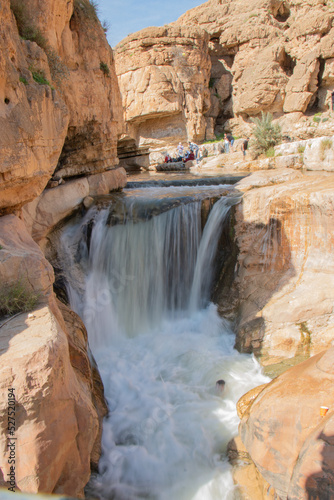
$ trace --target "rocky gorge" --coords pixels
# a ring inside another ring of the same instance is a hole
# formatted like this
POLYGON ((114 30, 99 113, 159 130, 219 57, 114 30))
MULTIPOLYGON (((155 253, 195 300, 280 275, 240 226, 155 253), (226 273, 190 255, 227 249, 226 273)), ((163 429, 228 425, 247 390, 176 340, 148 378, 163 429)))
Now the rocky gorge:
POLYGON ((127 182, 128 155, 140 166, 144 147, 149 149, 152 164, 166 150, 185 140, 206 141, 228 130, 239 136, 252 135, 252 117, 269 110, 290 140, 276 146, 274 158, 244 160, 239 152, 209 157, 202 165, 202 173, 214 167, 216 173, 244 172, 245 177, 234 186, 243 199, 232 208, 226 240, 232 253, 221 270, 212 296, 221 315, 233 323, 239 352, 254 354, 273 381, 246 394, 239 402, 239 438, 230 447, 240 466, 234 471, 241 498, 324 498, 333 495, 332 405, 334 297, 333 240, 333 143, 324 150, 323 140, 333 140, 334 128, 330 97, 334 84, 334 6, 330 0, 257 0, 247 3, 237 0, 211 0, 188 12, 172 25, 146 29, 127 37, 112 52, 92 4, 87 0, 58 1, 4 0, 0 7, 1 31, 0 126, 0 275, 5 294, 14 283, 23 283, 36 299, 32 310, 1 319, 1 486, 7 488, 7 424, 8 388, 16 389, 16 436, 20 445, 16 468, 16 491, 56 493, 82 497, 92 471, 97 470, 101 449, 102 420, 108 411, 103 392, 103 384, 89 348, 85 323, 55 294, 53 265, 58 273, 54 239, 70 215, 86 214, 97 198, 122 189, 127 182), (251 485, 244 483, 240 462, 250 463, 256 477, 251 485), (321 405, 330 408, 325 418, 319 415, 321 405))

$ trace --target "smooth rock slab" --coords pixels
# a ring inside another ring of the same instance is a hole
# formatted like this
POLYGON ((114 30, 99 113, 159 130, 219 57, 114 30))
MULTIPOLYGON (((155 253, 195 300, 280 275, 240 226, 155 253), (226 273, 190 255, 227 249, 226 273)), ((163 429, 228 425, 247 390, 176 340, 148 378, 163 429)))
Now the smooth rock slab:
POLYGON ((239 433, 246 448, 261 474, 274 488, 281 499, 306 500, 312 498, 334 498, 334 476, 333 472, 334 460, 334 395, 333 391, 334 375, 333 363, 334 347, 331 348, 290 369, 278 377, 265 387, 244 413, 239 429, 239 433), (322 405, 329 406, 329 411, 326 417, 320 417, 320 409, 322 405))

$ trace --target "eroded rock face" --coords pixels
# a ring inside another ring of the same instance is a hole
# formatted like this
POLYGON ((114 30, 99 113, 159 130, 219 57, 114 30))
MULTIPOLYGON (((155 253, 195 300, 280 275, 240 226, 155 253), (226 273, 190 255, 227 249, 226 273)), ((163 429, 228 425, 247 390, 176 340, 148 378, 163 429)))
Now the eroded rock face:
POLYGON ((278 377, 263 389, 244 414, 239 427, 239 433, 246 448, 264 478, 274 487, 279 498, 286 499, 330 498, 334 496, 333 454, 333 412, 334 400, 332 388, 334 380, 334 347, 331 348, 290 369, 278 377), (328 413, 324 418, 320 414, 320 406, 330 407, 328 413))
POLYGON ((331 174, 303 174, 287 169, 279 172, 261 171, 246 178, 236 186, 245 193, 242 202, 236 208, 234 229, 239 250, 235 279, 231 293, 239 305, 238 313, 237 346, 241 351, 256 352, 264 364, 272 363, 286 357, 300 356, 308 357, 330 346, 333 338, 334 263, 333 258, 333 228, 334 180, 331 174))
POLYGON ((43 190, 57 165, 58 160, 66 135, 69 117, 67 108, 59 92, 53 90, 47 85, 40 85, 33 80, 32 71, 48 68, 46 56, 43 50, 34 43, 27 41, 20 40, 17 30, 15 20, 10 8, 10 0, 3 0, 0 7, 0 48, 3 55, 0 62, 0 126, 1 130, 0 145, 0 215, 11 211, 38 196, 43 190))
POLYGON ((8 487, 6 475, 9 471, 7 441, 8 415, 8 389, 13 387, 16 400, 16 434, 17 441, 15 472, 17 489, 26 492, 64 493, 76 497, 83 497, 83 489, 90 477, 91 465, 96 468, 100 453, 101 421, 106 412, 102 383, 88 356, 87 335, 85 328, 78 316, 62 304, 56 302, 52 289, 54 278, 52 269, 38 246, 31 238, 22 221, 13 215, 0 217, 0 277, 1 287, 21 281, 31 293, 38 293, 38 304, 33 311, 2 320, 0 324, 0 405, 2 417, 0 424, 1 471, 0 486, 8 487))
POLYGON ((123 119, 119 89, 114 67, 113 55, 97 17, 88 0, 61 0, 57 2, 51 0, 41 3, 36 0, 21 2, 26 25, 39 35, 39 46, 34 42, 20 39, 17 25, 8 0, 3 1, 0 8, 2 53, 0 87, 0 124, 2 132, 0 142, 0 214, 14 211, 35 198, 42 192, 55 170, 58 178, 100 173, 117 167, 117 139, 122 130, 123 119))
POLYGON ((125 169, 121 167, 109 171, 72 180, 51 189, 45 189, 43 193, 37 198, 23 207, 22 216, 25 222, 27 228, 35 241, 44 249, 46 243, 45 239, 49 232, 62 220, 71 214, 84 200, 87 196, 104 195, 122 188, 126 185, 127 179, 125 169))
POLYGON ((243 0, 211 0, 187 12, 174 23, 164 28, 149 28, 128 37, 118 45, 116 54, 117 68, 126 114, 125 118, 129 129, 138 140, 163 147, 165 143, 172 145, 178 140, 193 139, 198 140, 215 138, 214 134, 232 127, 237 135, 249 134, 251 127, 249 117, 259 115, 261 111, 274 113, 276 119, 294 113, 325 111, 330 108, 330 94, 334 84, 332 72, 334 53, 334 30, 333 26, 334 10, 332 4, 323 0, 298 1, 254 0, 247 2, 243 0), (207 60, 207 41, 199 43, 203 30, 209 35, 208 47, 212 70, 200 83, 188 74, 185 81, 184 76, 188 63, 195 64, 203 75, 210 70, 207 60), (182 101, 186 109, 185 117, 190 123, 187 130, 184 118, 180 112, 182 101), (182 36, 175 37, 175 31, 178 27, 182 36), (186 35, 187 28, 198 35, 186 35), (207 103, 207 93, 210 93, 210 107, 207 103), (204 105, 198 105, 200 95, 204 105), (195 85, 197 97, 194 102, 194 91, 195 85), (166 130, 158 134, 155 129, 166 130))
POLYGON ((118 44, 115 51, 116 69, 119 80, 126 120, 129 134, 136 138, 138 146, 149 145, 153 147, 161 147, 177 141, 189 139, 199 141, 204 139, 206 126, 204 115, 210 104, 208 87, 211 63, 208 53, 208 35, 200 29, 167 26, 160 28, 148 28, 128 37, 118 44))

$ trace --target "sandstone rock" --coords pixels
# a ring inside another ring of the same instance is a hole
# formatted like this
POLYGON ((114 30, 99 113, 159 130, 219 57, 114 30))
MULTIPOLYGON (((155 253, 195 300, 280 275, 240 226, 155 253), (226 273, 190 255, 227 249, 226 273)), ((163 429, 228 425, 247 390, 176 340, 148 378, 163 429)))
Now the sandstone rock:
POLYGON ((275 147, 275 155, 283 155, 279 161, 277 156, 276 158, 276 162, 285 162, 284 158, 287 158, 298 153, 303 156, 303 165, 307 170, 324 171, 334 171, 334 136, 329 137, 322 137, 300 141, 296 141, 289 143, 285 143, 275 147))
MULTIPOLYGON (((8 388, 14 387, 16 402, 16 435, 18 443, 16 457, 16 482, 18 490, 29 492, 54 492, 83 497, 83 489, 90 477, 90 463, 96 469, 100 453, 101 421, 106 412, 102 382, 95 367, 89 359, 86 330, 80 319, 64 305, 56 302, 52 289, 54 278, 53 271, 37 244, 32 240, 22 221, 13 215, 0 217, 0 278, 1 286, 22 281, 31 292, 39 294, 37 309, 6 319, 0 323, 0 406, 2 413, 7 415, 8 397, 8 388)), ((0 485, 7 487, 6 476, 8 470, 7 428, 9 419, 2 419, 0 426, 1 467, 2 471, 0 485)))
MULTIPOLYGON (((64 493, 83 498, 83 489, 90 476, 90 466, 89 459, 98 431, 98 418, 90 397, 82 388, 71 366, 67 338, 49 307, 45 306, 35 311, 32 318, 25 313, 14 318, 1 328, 0 352, 1 392, 0 402, 2 414, 7 414, 8 396, 8 389, 13 387, 16 400, 16 434, 17 439, 16 482, 19 491, 34 492, 64 493)), ((7 420, 3 419, 1 425, 1 434, 0 443, 2 459, 2 470, 5 478, 9 470, 7 443, 7 420)), ((2 479, 1 486, 7 486, 2 479)))
POLYGON ((104 195, 124 187, 126 184, 126 172, 122 167, 102 173, 69 181, 66 184, 62 184, 55 188, 51 189, 47 189, 37 198, 32 202, 23 207, 22 213, 25 223, 33 238, 36 241, 44 248, 44 244, 42 241, 51 230, 63 219, 72 213, 89 196, 100 195, 104 195))
POLYGON ((34 293, 38 294, 40 303, 47 302, 52 292, 52 287, 54 279, 53 269, 44 257, 39 247, 31 238, 23 222, 14 215, 0 217, 0 278, 1 286, 14 284, 15 282, 20 281, 34 293))
POLYGON ((139 145, 143 144, 162 147, 180 140, 203 140, 205 135, 205 124, 204 113, 209 109, 209 82, 210 60, 208 54, 208 36, 203 30, 191 28, 173 27, 149 28, 129 36, 116 47, 116 65, 125 112, 125 117, 130 135, 136 138, 139 145))
POLYGON ((240 436, 252 459, 263 476, 275 489, 278 496, 283 499, 294 499, 321 498, 325 495, 334 496, 334 480, 332 472, 333 462, 332 438, 333 430, 333 417, 332 408, 334 404, 333 394, 331 389, 334 379, 333 363, 334 347, 327 350, 290 369, 270 383, 254 401, 249 412, 244 413, 239 429, 240 436), (323 404, 331 409, 325 418, 320 416, 320 408, 323 404), (322 371, 322 362, 328 369, 322 371))
POLYGON ((284 103, 284 111, 287 112, 299 112, 297 111, 305 112, 310 101, 317 89, 318 81, 317 81, 320 65, 318 58, 319 54, 315 52, 305 55, 297 65, 286 87, 286 97, 284 103))
POLYGON ((126 172, 124 168, 118 168, 103 173, 94 175, 88 177, 89 191, 89 196, 99 195, 103 195, 108 194, 113 191, 123 188, 127 184, 126 172))
POLYGON ((268 384, 263 384, 252 389, 240 398, 237 404, 237 410, 239 418, 242 419, 246 411, 250 412, 250 407, 253 402, 261 392, 268 384))
POLYGON ((23 218, 28 229, 34 240, 38 242, 42 240, 48 233, 52 229, 63 219, 72 213, 74 209, 78 207, 89 194, 89 184, 87 178, 82 178, 70 181, 65 184, 52 189, 45 190, 40 196, 30 203, 24 206, 23 211, 23 218))
POLYGON ((54 53, 54 61, 50 63, 52 76, 56 85, 60 88, 69 112, 69 124, 65 142, 57 168, 62 177, 67 177, 102 172, 117 165, 117 138, 122 129, 123 120, 119 90, 114 67, 113 53, 107 42, 103 29, 93 9, 87 9, 84 2, 61 0, 55 6, 53 0, 48 0, 41 5, 37 0, 28 0, 27 7, 34 16, 34 24, 40 31, 54 53))
POLYGON ((67 306, 59 301, 56 302, 60 310, 66 326, 65 331, 69 345, 70 362, 76 373, 78 379, 83 389, 89 398, 91 398, 97 413, 99 422, 99 427, 90 456, 90 462, 92 470, 97 470, 101 452, 102 420, 107 415, 108 410, 104 395, 103 384, 94 359, 92 354, 89 349, 86 329, 82 321, 78 315, 67 306))
POLYGON ((101 172, 117 166, 117 139, 122 130, 123 122, 120 94, 114 67, 113 55, 101 26, 95 14, 88 15, 84 3, 62 0, 55 6, 53 0, 48 0, 41 6, 37 0, 28 0, 22 4, 24 22, 30 27, 30 31, 40 34, 40 47, 34 42, 20 39, 9 0, 3 0, 0 11, 1 35, 4 57, 1 63, 1 73, 6 76, 0 80, 1 105, 0 124, 3 133, 0 140, 1 185, 0 204, 0 214, 14 211, 40 194, 56 169, 61 178, 101 172), (36 83, 39 74, 46 78, 46 84, 36 83))
POLYGON ((232 471, 233 478, 238 496, 244 500, 266 500, 275 498, 275 493, 273 489, 264 479, 259 472, 242 442, 239 436, 237 436, 231 440, 228 446, 228 457, 233 466, 232 471))
POLYGON ((84 207, 87 209, 89 209, 94 203, 94 198, 90 196, 88 196, 84 198, 83 203, 84 207))
MULTIPOLYGON (((231 117, 237 117, 233 124, 239 135, 249 133, 245 117, 258 114, 262 111, 268 111, 282 115, 284 110, 287 122, 289 113, 297 111, 305 111, 313 106, 318 110, 326 111, 330 105, 326 91, 331 80, 327 78, 327 71, 323 80, 320 76, 324 61, 328 69, 330 65, 327 60, 334 57, 333 48, 334 32, 332 28, 334 13, 333 9, 323 1, 311 0, 306 2, 294 1, 278 1, 254 0, 249 3, 238 0, 225 0, 219 1, 211 0, 187 12, 173 25, 201 27, 207 31, 210 37, 209 48, 212 62, 211 79, 215 91, 211 91, 211 108, 206 115, 213 119, 208 121, 208 136, 212 137, 212 130, 222 131, 231 117), (219 102, 216 87, 224 73, 230 76, 230 100, 224 90, 219 102), (230 103, 231 107, 226 109, 226 102, 230 103)), ((283 125, 285 121, 284 116, 280 120, 283 125)))
POLYGON ((59 93, 46 85, 40 85, 33 80, 31 72, 28 68, 29 64, 33 71, 44 71, 48 68, 46 57, 43 51, 35 43, 21 41, 18 34, 15 21, 10 9, 10 0, 3 0, 0 7, 0 45, 3 56, 0 63, 0 93, 1 97, 0 112, 0 127, 2 131, 0 139, 0 214, 13 211, 40 194, 46 185, 57 164, 66 134, 69 117, 67 109, 59 93))
MULTIPOLYGON (((271 357, 276 359, 297 356, 307 357, 318 352, 331 345, 333 337, 333 314, 332 310, 334 283, 332 246, 333 204, 333 175, 324 173, 302 175, 297 171, 257 172, 239 182, 236 187, 245 192, 242 203, 236 207, 235 231, 239 252, 235 282, 229 294, 237 299, 239 306, 238 312, 237 347, 243 351, 257 353, 263 363, 270 363, 271 357)), ((222 314, 224 307, 222 298, 220 304, 222 314)))

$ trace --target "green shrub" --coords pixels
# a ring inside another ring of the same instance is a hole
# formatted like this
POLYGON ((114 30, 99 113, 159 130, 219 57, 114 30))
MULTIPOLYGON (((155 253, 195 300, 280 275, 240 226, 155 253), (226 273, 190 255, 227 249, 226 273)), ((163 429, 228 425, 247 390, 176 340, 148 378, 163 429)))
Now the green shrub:
POLYGON ((101 24, 104 32, 106 35, 110 29, 110 25, 109 21, 105 20, 103 20, 101 24))
POLYGON ((275 151, 274 147, 270 147, 265 153, 267 158, 274 157, 275 155, 275 151))
POLYGON ((100 62, 100 70, 105 74, 103 75, 109 76, 110 74, 110 72, 108 64, 103 62, 100 62))
POLYGON ((32 75, 33 78, 35 82, 41 85, 47 85, 51 87, 52 88, 51 84, 50 83, 46 78, 45 73, 41 70, 39 70, 31 66, 29 66, 29 70, 31 71, 32 75))
POLYGON ((26 85, 28 85, 28 81, 25 79, 27 78, 21 77, 20 76, 19 81, 25 84, 26 85))
POLYGON ((299 145, 298 148, 298 152, 299 154, 303 154, 305 150, 305 146, 301 145, 299 145))
POLYGON ((320 144, 320 158, 322 162, 325 158, 325 156, 326 150, 330 150, 332 148, 333 142, 332 144, 332 139, 328 138, 324 139, 323 139, 320 144))
POLYGON ((216 139, 211 140, 207 140, 202 144, 216 143, 222 141, 224 138, 224 133, 216 135, 216 139))
POLYGON ((313 119, 314 122, 319 123, 320 123, 321 119, 320 116, 314 116, 313 119))
POLYGON ((0 316, 11 316, 17 313, 31 311, 36 305, 39 299, 40 294, 32 291, 21 278, 19 281, 13 284, 1 286, 0 291, 0 316))
POLYGON ((53 49, 49 45, 46 39, 38 28, 34 24, 31 13, 28 10, 23 0, 10 0, 10 6, 16 20, 18 30, 21 38, 35 42, 44 50, 47 56, 52 78, 58 83, 63 78, 68 76, 68 69, 53 49))
POLYGON ((209 83, 209 88, 213 88, 214 84, 215 84, 215 80, 217 79, 214 78, 210 78, 209 83))
POLYGON ((27 6, 23 0, 10 0, 10 6, 16 20, 18 30, 20 35, 22 39, 33 41, 37 43, 41 48, 45 49, 47 45, 47 41, 39 29, 35 27, 27 6))
POLYGON ((60 58, 53 48, 47 46, 45 50, 47 57, 50 70, 52 78, 55 82, 59 84, 63 79, 68 79, 69 71, 66 65, 62 62, 60 58))
POLYGON ((256 125, 253 131, 254 138, 251 145, 254 157, 256 157, 265 152, 276 145, 281 141, 281 130, 279 125, 272 123, 273 116, 269 113, 261 112, 261 118, 254 118, 250 120, 256 125))
POLYGON ((94 0, 74 0, 74 8, 78 13, 83 14, 85 18, 94 22, 99 22, 98 15, 98 5, 96 1, 94 0))

